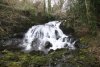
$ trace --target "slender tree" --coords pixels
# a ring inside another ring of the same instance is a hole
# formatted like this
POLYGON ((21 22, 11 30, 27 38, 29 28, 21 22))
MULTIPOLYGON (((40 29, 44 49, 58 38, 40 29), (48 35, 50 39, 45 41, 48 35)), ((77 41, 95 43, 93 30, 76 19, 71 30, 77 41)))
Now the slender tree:
POLYGON ((51 0, 48 0, 48 13, 52 12, 51 11, 51 0))
POLYGON ((90 25, 90 29, 91 27, 94 31, 96 28, 96 22, 94 12, 93 14, 94 9, 91 1, 93 0, 85 0, 86 12, 86 17, 87 15, 88 24, 90 25))
POLYGON ((43 0, 43 5, 44 3, 43 7, 44 9, 44 13, 46 13, 46 0, 43 0))

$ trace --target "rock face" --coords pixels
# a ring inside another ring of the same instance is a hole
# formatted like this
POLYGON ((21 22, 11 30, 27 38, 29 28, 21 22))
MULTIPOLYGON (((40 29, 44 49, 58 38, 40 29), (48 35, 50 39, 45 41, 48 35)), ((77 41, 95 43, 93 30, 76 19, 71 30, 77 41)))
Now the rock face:
POLYGON ((23 44, 21 46, 25 47, 25 51, 29 51, 29 52, 33 50, 38 50, 42 51, 46 53, 52 49, 53 50, 64 48, 72 49, 76 49, 75 44, 76 43, 78 39, 76 39, 70 35, 65 35, 60 28, 60 26, 61 22, 57 21, 52 21, 50 22, 49 22, 43 25, 36 25, 31 27, 25 35, 24 39, 23 40, 23 44))
POLYGON ((22 47, 19 46, 20 42, 21 44, 22 39, 15 38, 11 38, 9 39, 2 39, 0 42, 1 46, 0 44, 0 49, 1 51, 6 50, 16 51, 20 50, 21 52, 22 47))

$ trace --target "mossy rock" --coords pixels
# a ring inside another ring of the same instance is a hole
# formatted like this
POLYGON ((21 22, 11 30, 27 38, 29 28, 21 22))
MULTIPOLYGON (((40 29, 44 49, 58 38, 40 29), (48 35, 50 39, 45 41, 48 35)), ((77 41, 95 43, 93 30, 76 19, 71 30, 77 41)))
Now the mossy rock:
POLYGON ((7 67, 22 67, 20 63, 21 62, 11 62, 7 64, 7 67))

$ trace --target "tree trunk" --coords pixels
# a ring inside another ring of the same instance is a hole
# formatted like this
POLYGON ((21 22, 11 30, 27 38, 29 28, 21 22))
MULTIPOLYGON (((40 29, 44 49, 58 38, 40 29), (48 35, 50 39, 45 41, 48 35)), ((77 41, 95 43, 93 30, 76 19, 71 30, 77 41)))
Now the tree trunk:
POLYGON ((51 0, 48 0, 48 13, 52 12, 51 11, 51 0))
POLYGON ((91 31, 95 31, 97 27, 96 26, 96 21, 95 16, 93 12, 94 10, 93 5, 91 1, 92 0, 85 0, 86 11, 87 21, 88 19, 88 24, 90 27, 91 31))

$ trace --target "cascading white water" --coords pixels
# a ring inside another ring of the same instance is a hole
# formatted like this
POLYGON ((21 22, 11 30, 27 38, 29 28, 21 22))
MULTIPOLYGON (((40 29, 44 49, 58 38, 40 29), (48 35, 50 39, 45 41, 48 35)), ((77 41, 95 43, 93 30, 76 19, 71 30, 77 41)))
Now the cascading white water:
POLYGON ((61 22, 57 21, 53 21, 49 22, 43 25, 36 25, 31 27, 25 35, 25 37, 24 37, 22 46, 26 47, 25 48, 24 52, 25 51, 39 50, 42 51, 46 53, 49 51, 50 51, 50 49, 56 50, 57 49, 64 48, 75 49, 75 46, 74 45, 76 41, 73 41, 73 40, 68 37, 70 36, 65 35, 60 28, 60 26, 61 22))

